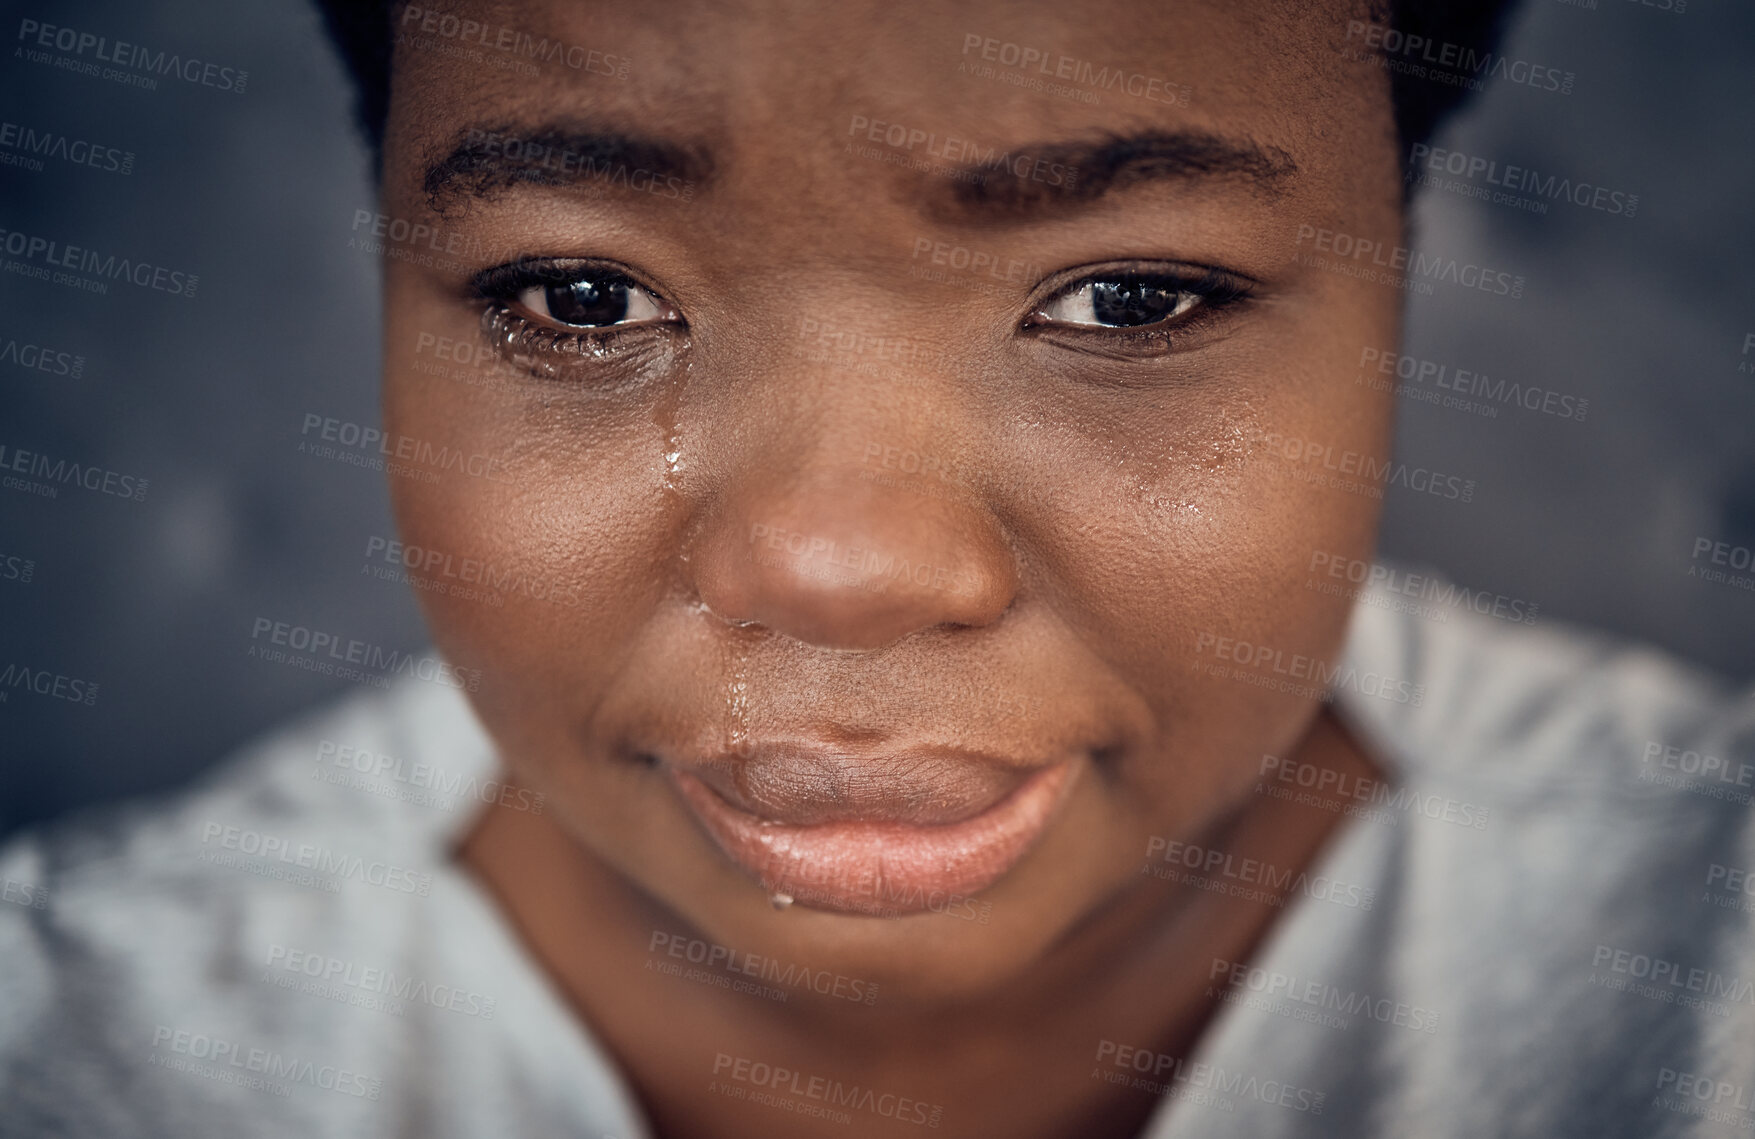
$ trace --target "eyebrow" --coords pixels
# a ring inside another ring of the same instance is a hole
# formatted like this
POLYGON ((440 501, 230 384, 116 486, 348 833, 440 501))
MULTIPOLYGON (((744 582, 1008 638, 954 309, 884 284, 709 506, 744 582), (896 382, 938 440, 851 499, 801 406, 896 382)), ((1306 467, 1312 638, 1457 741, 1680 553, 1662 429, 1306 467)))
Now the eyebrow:
MULTIPOLYGON (((977 155, 976 161, 928 170, 944 182, 927 181, 921 204, 930 213, 1013 221, 1088 205, 1111 192, 1146 182, 1235 181, 1270 199, 1279 196, 1300 170, 1292 156, 1278 147, 1201 130, 1147 131, 1111 134, 1094 141, 1056 141, 1003 149, 964 142, 958 146, 960 156, 977 155)), ((711 151, 699 146, 596 126, 553 124, 527 129, 515 126, 471 127, 461 132, 452 150, 425 170, 422 187, 432 208, 440 213, 459 196, 487 199, 515 185, 572 186, 627 181, 636 174, 692 185, 710 183, 716 170, 711 151)))
POLYGON ((649 183, 652 179, 673 180, 688 186, 709 181, 715 169, 710 154, 700 147, 606 128, 573 124, 553 124, 530 129, 514 126, 472 127, 462 131, 449 153, 426 168, 421 185, 431 207, 440 214, 461 195, 486 200, 515 185, 588 186, 593 182, 626 187, 637 176, 649 183))
POLYGON ((1300 171, 1295 159, 1283 149, 1246 138, 1229 137, 1202 130, 1154 131, 1112 134, 1091 142, 1054 142, 1018 147, 952 169, 948 192, 928 193, 928 203, 935 213, 952 213, 1010 220, 1087 205, 1113 191, 1144 183, 1234 181, 1271 200, 1280 196, 1300 171))

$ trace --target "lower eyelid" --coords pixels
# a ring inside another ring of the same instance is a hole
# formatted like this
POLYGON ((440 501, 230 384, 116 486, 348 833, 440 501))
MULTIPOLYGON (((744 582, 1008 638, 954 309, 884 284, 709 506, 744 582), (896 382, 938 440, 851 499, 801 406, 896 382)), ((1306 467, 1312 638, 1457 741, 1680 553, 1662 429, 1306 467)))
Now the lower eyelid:
POLYGON ((667 346, 659 337, 666 335, 664 323, 646 322, 590 328, 567 329, 540 324, 510 307, 508 301, 497 299, 484 306, 479 322, 479 332, 497 360, 506 365, 520 367, 541 379, 572 379, 580 369, 637 368, 653 361, 654 354, 667 346))

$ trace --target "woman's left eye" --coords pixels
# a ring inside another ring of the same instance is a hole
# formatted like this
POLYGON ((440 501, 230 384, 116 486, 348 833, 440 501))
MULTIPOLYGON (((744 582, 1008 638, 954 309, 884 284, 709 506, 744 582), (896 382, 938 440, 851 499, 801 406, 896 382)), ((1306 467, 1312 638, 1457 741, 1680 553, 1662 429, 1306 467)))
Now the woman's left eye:
POLYGON ((518 291, 514 298, 517 304, 539 318, 570 328, 602 328, 620 325, 657 323, 677 320, 677 313, 667 301, 620 274, 598 272, 582 274, 560 283, 533 285, 518 291))
POLYGON ((1183 315, 1206 300, 1206 295, 1189 287, 1187 282, 1161 277, 1119 275, 1105 278, 1090 278, 1076 283, 1043 303, 1033 315, 1037 324, 1051 323, 1078 327, 1132 329, 1160 324, 1183 315))

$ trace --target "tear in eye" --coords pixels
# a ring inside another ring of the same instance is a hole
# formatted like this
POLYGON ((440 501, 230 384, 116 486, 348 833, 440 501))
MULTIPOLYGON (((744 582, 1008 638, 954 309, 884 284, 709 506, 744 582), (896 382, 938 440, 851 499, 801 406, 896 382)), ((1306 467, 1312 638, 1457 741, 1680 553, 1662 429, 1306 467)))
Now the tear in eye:
POLYGON ((552 284, 527 287, 517 294, 517 303, 539 317, 571 327, 598 327, 676 319, 668 304, 654 294, 624 277, 607 274, 595 274, 552 284))
POLYGON ((1200 302, 1200 295, 1180 287, 1177 282, 1138 277, 1121 277, 1108 280, 1088 280, 1077 284, 1044 304, 1037 315, 1043 320, 1078 326, 1130 328, 1156 324, 1183 314, 1200 302))

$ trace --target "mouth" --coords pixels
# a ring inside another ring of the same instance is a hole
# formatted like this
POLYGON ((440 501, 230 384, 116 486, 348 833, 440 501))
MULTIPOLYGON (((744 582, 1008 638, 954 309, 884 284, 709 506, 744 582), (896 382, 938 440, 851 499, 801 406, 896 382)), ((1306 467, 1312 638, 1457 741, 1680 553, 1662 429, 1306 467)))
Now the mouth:
POLYGON ((1073 786, 1078 756, 1025 764, 959 750, 921 749, 856 754, 787 742, 750 748, 745 754, 663 767, 680 797, 715 843, 781 905, 788 901, 829 911, 893 916, 938 909, 988 887, 1009 871, 1041 837, 1073 786))

